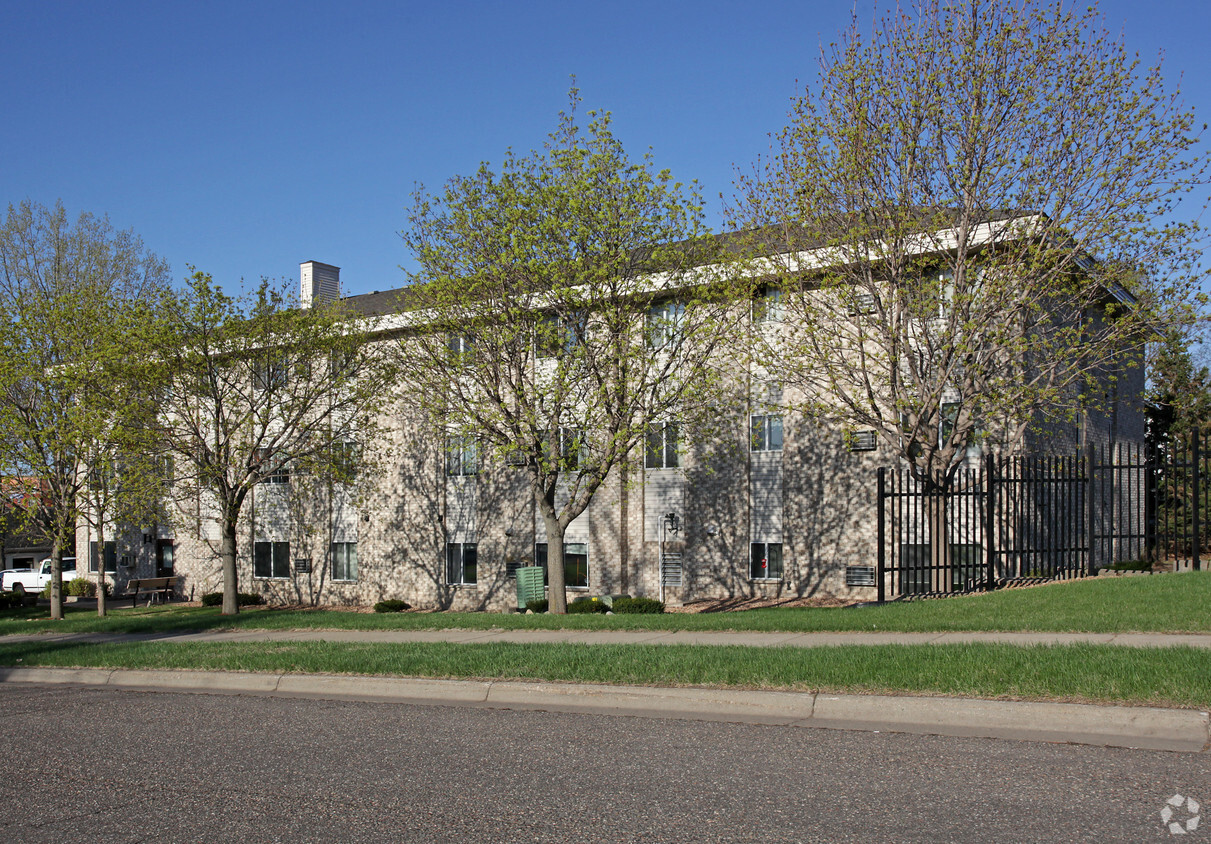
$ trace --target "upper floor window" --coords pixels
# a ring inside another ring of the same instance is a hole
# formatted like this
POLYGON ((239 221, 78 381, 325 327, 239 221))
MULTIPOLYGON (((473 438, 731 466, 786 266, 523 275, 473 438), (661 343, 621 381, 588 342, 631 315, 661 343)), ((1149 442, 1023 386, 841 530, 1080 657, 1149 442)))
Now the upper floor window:
POLYGON ((781 414, 762 414, 752 416, 750 422, 750 440, 751 450, 755 452, 778 451, 783 450, 783 420, 781 414))
POLYGON ((754 298, 752 304, 752 322, 757 323, 773 322, 781 320, 783 316, 782 303, 782 289, 774 286, 768 286, 761 289, 754 298))
POLYGON ((270 448, 257 448, 254 457, 255 467, 262 473, 261 482, 271 484, 289 484, 289 469, 281 459, 275 456, 270 448))
POLYGON ((451 355, 464 355, 471 354, 474 350, 474 342, 472 336, 468 334, 455 332, 452 332, 447 335, 447 348, 451 355))
POLYGON ((568 316, 553 313, 549 313, 542 316, 536 328, 535 351, 538 358, 550 358, 573 352, 584 343, 587 332, 587 321, 584 315, 579 313, 568 316))
POLYGON ((646 320, 648 342, 651 347, 658 349, 677 345, 680 341, 684 327, 685 315, 685 304, 677 300, 667 300, 649 306, 646 320))
POLYGON ((280 357, 264 357, 256 362, 253 371, 254 386, 259 390, 269 392, 275 392, 285 389, 288 384, 289 376, 289 370, 288 361, 280 357))
POLYGON ((446 471, 448 476, 467 476, 476 474, 478 470, 478 449, 476 440, 472 435, 448 436, 446 444, 446 471))
POLYGON ((572 471, 577 469, 584 463, 586 446, 582 430, 573 428, 561 427, 552 432, 544 432, 544 448, 547 460, 553 462, 552 447, 558 456, 558 469, 562 471, 572 471))
POLYGON ((649 425, 646 432, 645 445, 645 468, 673 468, 679 466, 678 437, 678 425, 672 421, 649 425))

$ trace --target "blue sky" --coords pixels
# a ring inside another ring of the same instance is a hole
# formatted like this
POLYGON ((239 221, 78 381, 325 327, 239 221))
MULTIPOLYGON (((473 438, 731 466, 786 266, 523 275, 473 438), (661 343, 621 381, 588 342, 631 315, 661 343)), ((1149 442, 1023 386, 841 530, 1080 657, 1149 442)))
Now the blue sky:
MULTIPOLYGON (((117 228, 132 228, 183 277, 192 263, 226 286, 264 276, 297 278, 299 261, 313 259, 339 265, 346 294, 399 287, 409 257, 398 237, 414 183, 436 188, 451 175, 472 172, 482 159, 498 163, 505 149, 539 147, 566 101, 570 75, 575 74, 587 107, 613 111, 616 131, 633 156, 652 146, 656 162, 682 180, 699 179, 718 227, 719 193, 729 191, 735 165, 749 165, 768 145, 768 133, 783 126, 791 96, 815 75, 818 48, 849 21, 849 0, 789 2, 345 2, 38 2, 0 0, 5 37, 0 57, 0 208, 25 199, 108 215, 117 228)), ((1211 120, 1211 62, 1203 48, 1211 26, 1211 4, 1201 0, 1114 0, 1100 4, 1108 23, 1147 59, 1164 49, 1167 80, 1177 79, 1201 120, 1211 120)), ((868 19, 872 0, 860 0, 858 8, 868 19)))

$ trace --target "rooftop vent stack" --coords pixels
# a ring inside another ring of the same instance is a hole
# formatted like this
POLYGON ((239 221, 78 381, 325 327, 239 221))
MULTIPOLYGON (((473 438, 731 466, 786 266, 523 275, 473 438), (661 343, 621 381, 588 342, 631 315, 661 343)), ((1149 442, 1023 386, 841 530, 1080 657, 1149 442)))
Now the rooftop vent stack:
POLYGON ((309 308, 314 302, 329 303, 337 301, 340 297, 339 267, 316 261, 309 261, 300 263, 300 307, 309 308))

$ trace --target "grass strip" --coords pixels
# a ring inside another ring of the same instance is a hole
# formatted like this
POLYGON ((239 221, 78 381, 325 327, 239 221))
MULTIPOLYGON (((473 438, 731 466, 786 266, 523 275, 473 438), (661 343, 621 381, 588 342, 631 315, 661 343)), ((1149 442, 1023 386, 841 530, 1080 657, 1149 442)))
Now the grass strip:
POLYGON ((671 646, 490 643, 481 645, 441 643, 375 644, 323 642, 229 643, 0 643, 0 666, 58 666, 411 676, 441 678, 537 680, 630 685, 693 686, 804 690, 843 693, 908 693, 990 698, 1107 702, 1202 708, 1211 706, 1211 651, 1185 647, 1143 649, 1081 644, 1024 647, 996 644, 756 648, 725 646, 671 646))
POLYGON ((1211 572, 1188 573, 1087 580, 937 600, 841 609, 778 608, 724 613, 644 615, 528 615, 512 613, 423 613, 377 614, 323 610, 289 610, 248 608, 236 616, 222 616, 216 608, 186 607, 124 608, 98 619, 94 610, 68 605, 64 621, 50 621, 46 607, 0 612, 0 635, 43 631, 148 633, 228 629, 536 629, 837 632, 871 630, 901 632, 999 631, 1048 632, 1211 632, 1211 572))

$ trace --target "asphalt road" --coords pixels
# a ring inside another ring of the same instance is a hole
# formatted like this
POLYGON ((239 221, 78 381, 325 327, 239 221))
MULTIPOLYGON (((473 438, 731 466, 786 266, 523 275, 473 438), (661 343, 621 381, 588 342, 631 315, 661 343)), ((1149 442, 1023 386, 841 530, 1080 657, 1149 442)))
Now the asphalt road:
MULTIPOLYGON (((1211 755, 622 717, 312 700, 0 684, 0 731, 5 761, 0 779, 0 841, 398 841, 519 842, 1038 841, 1211 841, 1211 805, 1201 811, 1207 822, 1187 835, 1172 836, 1160 819, 1165 800, 1178 793, 1211 804, 1211 755)), ((1187 820, 1186 803, 1174 819, 1187 820)))

